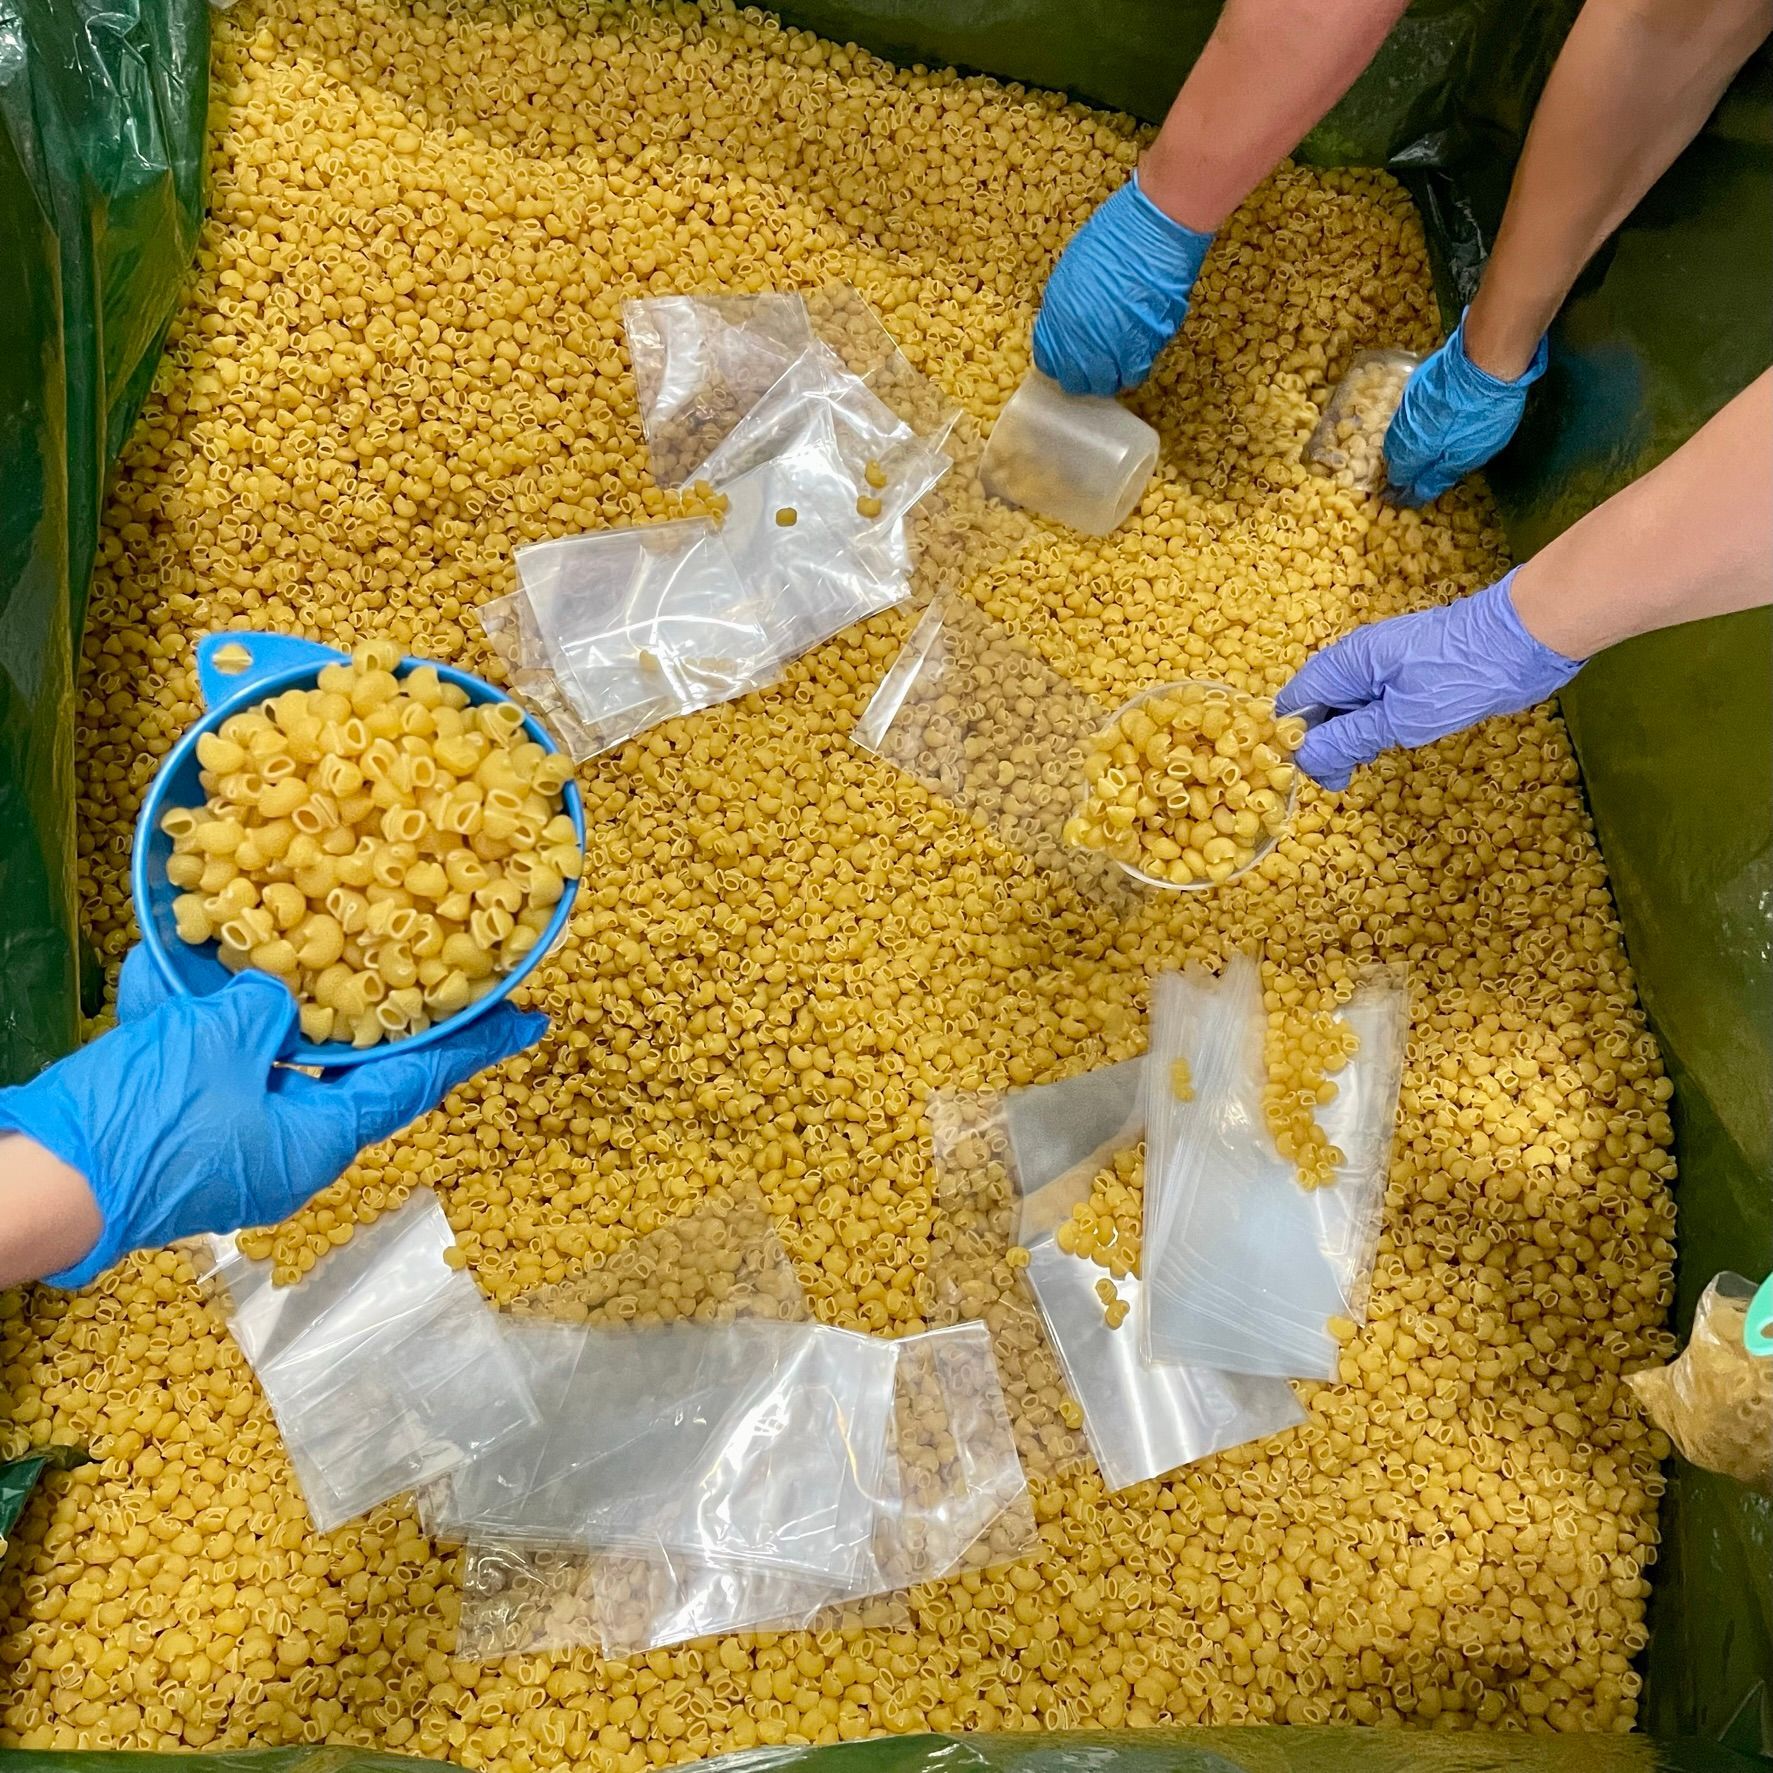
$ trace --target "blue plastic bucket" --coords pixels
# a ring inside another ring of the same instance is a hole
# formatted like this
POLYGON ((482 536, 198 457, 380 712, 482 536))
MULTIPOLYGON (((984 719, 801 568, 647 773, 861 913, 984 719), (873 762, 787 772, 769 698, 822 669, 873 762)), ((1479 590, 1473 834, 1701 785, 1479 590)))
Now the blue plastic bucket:
MULTIPOLYGON (((178 939, 171 904, 180 891, 166 877, 173 843, 158 827, 168 808, 204 804, 196 747, 201 735, 217 731, 226 720, 288 689, 313 687, 321 668, 349 661, 344 652, 306 640, 269 633, 225 632, 208 635, 197 647, 197 670, 206 712, 181 738, 157 773, 140 814, 132 859, 132 894, 142 941, 165 984, 181 995, 204 996, 222 989, 233 975, 220 963, 214 943, 194 947, 178 939), (225 646, 245 655, 234 670, 217 666, 217 656, 225 646)), ((292 1063, 329 1068, 353 1066, 427 1046, 474 1021, 503 999, 535 968, 564 931, 579 885, 570 879, 538 943, 483 997, 418 1034, 359 1049, 343 1042, 295 1042, 285 1057, 292 1063)), ((483 680, 449 666, 408 657, 395 668, 398 676, 429 662, 441 680, 459 686, 474 704, 506 702, 510 698, 483 680)), ((563 800, 582 852, 587 837, 582 800, 576 782, 566 783, 563 800)), ((526 714, 524 733, 551 753, 560 749, 540 724, 526 714)))

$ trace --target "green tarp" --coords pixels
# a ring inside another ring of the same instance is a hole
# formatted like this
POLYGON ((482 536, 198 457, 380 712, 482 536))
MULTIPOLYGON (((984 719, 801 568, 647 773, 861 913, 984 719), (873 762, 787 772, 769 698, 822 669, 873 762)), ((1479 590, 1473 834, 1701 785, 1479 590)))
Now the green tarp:
MULTIPOLYGON (((927 1734, 816 1748, 766 1748, 734 1753, 704 1765, 721 1773, 1752 1773, 1761 1763, 1712 1744, 1692 1741, 1659 1744, 1641 1736, 1525 1737, 1518 1733, 1446 1733, 1271 1726, 957 1737, 927 1734)), ((0 1773, 194 1773, 263 1773, 443 1773, 442 1763, 323 1746, 198 1756, 0 1751, 0 1773)))
POLYGON ((205 0, 0 0, 0 1083, 28 1076, 75 1042, 79 1013, 72 766, 72 654, 94 557, 106 478, 144 396, 196 241, 201 205, 208 36, 205 0))
POLYGON ((76 1448, 56 1446, 18 1458, 0 1462, 0 1540, 9 1536, 45 1472, 66 1470, 88 1462, 86 1453, 76 1448))
MULTIPOLYGON (((26 1075, 71 1043, 77 1026, 72 864, 70 643, 89 576, 104 477, 138 406, 194 240, 200 190, 206 43, 204 0, 0 0, 0 533, 0 1080, 26 1075)), ((1773 621, 1763 612, 1631 642, 1587 669, 1565 699, 1638 976, 1677 1084, 1682 1328, 1704 1283, 1722 1266, 1760 1275, 1773 1266, 1773 621)), ((1491 475, 1518 548, 1525 555, 1675 446, 1773 357, 1773 59, 1764 54, 1741 77, 1709 127, 1590 268, 1557 327, 1552 365, 1519 438, 1491 475)), ((1525 10, 1497 0, 1419 0, 1368 73, 1306 145, 1311 159, 1393 164, 1422 203, 1449 313, 1470 287, 1536 95, 1575 6, 1564 0, 1525 10)), ((1773 1752, 1773 1507, 1724 1480, 1674 1467, 1646 1661, 1646 1727, 1773 1752)), ((1216 0, 812 0, 788 9, 793 21, 904 60, 981 69, 1156 118, 1210 30, 1216 0)), ((1144 1735, 1089 1754, 1051 1738, 1009 1747, 911 1742, 857 1755, 857 1768, 1192 1767, 1549 1767, 1699 1766, 1676 1749, 1583 1742, 1529 1760, 1520 1738, 1432 1751, 1496 1758, 1431 1763, 1428 1743, 1268 1730, 1176 1746, 1144 1735)), ((373 1770, 370 1759, 317 1755, 302 1767, 373 1770)))

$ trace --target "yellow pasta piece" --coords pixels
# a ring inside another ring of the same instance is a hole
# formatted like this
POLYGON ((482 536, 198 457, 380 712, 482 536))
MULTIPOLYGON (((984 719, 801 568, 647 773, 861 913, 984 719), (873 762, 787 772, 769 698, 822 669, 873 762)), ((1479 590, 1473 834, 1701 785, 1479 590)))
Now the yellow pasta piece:
POLYGON ((251 949, 252 965, 257 969, 284 980, 294 979, 299 971, 299 961, 296 949, 286 938, 280 936, 259 943, 251 949))
POLYGON ((439 958, 472 982, 490 976, 493 969, 493 960, 486 948, 465 931, 459 931, 446 937, 439 958))
POLYGON ((195 946, 209 942, 215 935, 215 927, 206 908, 206 902, 199 894, 183 893, 174 898, 172 908, 176 930, 180 940, 195 946))
POLYGON ((167 877, 174 886, 187 889, 199 887, 205 871, 205 860, 194 854, 175 854, 167 860, 167 877))

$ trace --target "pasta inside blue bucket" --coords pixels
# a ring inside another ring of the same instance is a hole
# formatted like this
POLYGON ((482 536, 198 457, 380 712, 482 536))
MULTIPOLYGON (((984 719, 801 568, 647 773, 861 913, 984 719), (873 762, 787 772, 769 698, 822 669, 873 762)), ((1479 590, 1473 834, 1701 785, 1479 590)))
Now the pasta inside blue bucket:
MULTIPOLYGON (((351 664, 350 654, 296 637, 251 632, 209 635, 198 646, 198 674, 206 709, 169 754, 152 783, 139 819, 132 861, 132 896, 144 947, 167 986, 182 995, 201 996, 220 990, 233 977, 214 938, 194 944, 181 937, 175 903, 187 890, 168 876, 176 845, 164 824, 174 808, 203 809, 208 798, 201 778, 200 744, 238 715, 250 713, 285 691, 315 689, 324 669, 351 664)), ((296 1041, 285 1057, 292 1063, 328 1068, 349 1067, 433 1043, 485 1014, 530 974, 565 930, 578 887, 577 869, 563 876, 563 887, 535 941, 505 971, 493 973, 482 994, 459 1008, 436 1014, 426 1027, 363 1046, 336 1039, 296 1041)), ((406 656, 391 667, 397 681, 425 668, 466 697, 466 710, 491 705, 510 708, 509 728, 553 757, 561 752, 546 730, 493 685, 447 665, 406 656)), ((582 857, 586 835, 582 798, 568 771, 560 789, 561 810, 571 821, 577 853, 582 857)), ((398 914, 398 890, 381 896, 398 914)))

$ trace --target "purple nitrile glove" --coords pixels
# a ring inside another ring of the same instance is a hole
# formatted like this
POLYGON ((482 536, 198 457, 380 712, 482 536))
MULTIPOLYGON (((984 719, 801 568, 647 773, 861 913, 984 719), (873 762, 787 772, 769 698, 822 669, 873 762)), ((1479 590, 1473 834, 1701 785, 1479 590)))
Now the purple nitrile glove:
POLYGON ((462 1030, 436 1043, 321 1079, 274 1063, 296 1036, 297 1004, 285 985, 262 973, 244 972, 210 997, 174 997, 159 980, 147 954, 138 948, 126 960, 118 987, 118 1026, 19 1087, 0 1091, 0 1130, 24 1134, 83 1176, 104 1219, 99 1241, 78 1264, 47 1279, 56 1286, 82 1286, 129 1252, 205 1232, 224 1233, 285 1219, 343 1172, 363 1148, 393 1135, 474 1074, 530 1046, 547 1030, 546 1018, 500 1004, 462 1030))
POLYGON ((1143 194, 1136 174, 1093 212, 1067 245, 1049 279, 1032 335, 1035 367, 1071 394, 1113 395, 1144 382, 1158 353, 1183 325, 1192 288, 1213 237, 1175 222, 1143 194))
POLYGON ((1450 338, 1414 370, 1388 428, 1384 444, 1390 487, 1395 496, 1411 506, 1429 502, 1497 454, 1513 436, 1524 411, 1527 389, 1546 372, 1549 345, 1542 337, 1529 367, 1517 380, 1505 381, 1478 367, 1465 352, 1466 311, 1450 338))
POLYGON ((1296 763, 1326 789, 1345 789, 1354 770, 1390 748, 1423 746, 1495 714, 1517 712, 1546 699, 1574 676, 1584 661, 1568 659, 1535 639, 1522 625, 1511 596, 1512 571, 1494 585, 1445 605, 1364 625, 1311 657, 1274 700, 1277 714, 1294 715, 1319 707, 1330 714, 1310 731, 1296 754, 1296 763))

